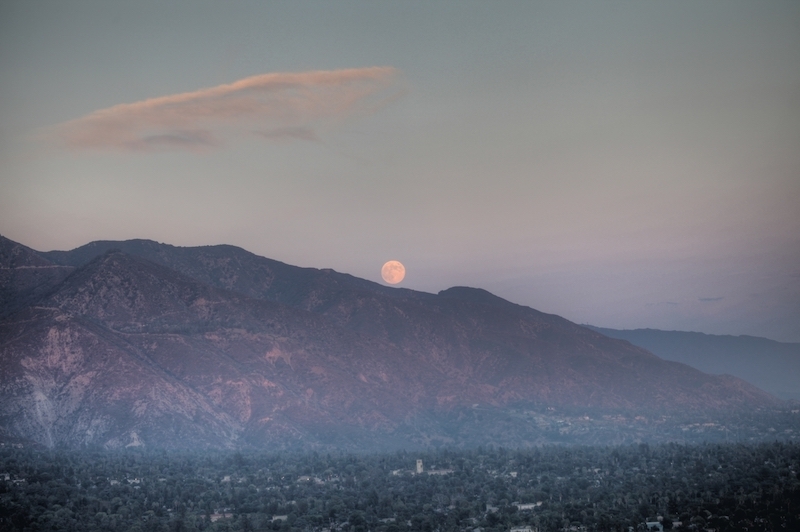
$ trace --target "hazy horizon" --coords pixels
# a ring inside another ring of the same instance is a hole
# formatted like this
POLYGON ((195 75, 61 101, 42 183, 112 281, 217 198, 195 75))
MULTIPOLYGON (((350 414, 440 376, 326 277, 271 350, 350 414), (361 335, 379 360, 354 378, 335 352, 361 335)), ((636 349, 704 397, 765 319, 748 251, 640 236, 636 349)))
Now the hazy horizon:
POLYGON ((457 285, 480 287, 511 301, 582 323, 620 329, 649 328, 764 337, 783 342, 800 342, 800 38, 800 4, 793 2, 535 2, 343 3, 11 2, 0 7, 0 234, 39 251, 72 249, 95 240, 150 239, 178 246, 229 244, 293 265, 332 269, 379 282, 381 264, 399 259, 408 271, 400 287, 433 292, 457 285))

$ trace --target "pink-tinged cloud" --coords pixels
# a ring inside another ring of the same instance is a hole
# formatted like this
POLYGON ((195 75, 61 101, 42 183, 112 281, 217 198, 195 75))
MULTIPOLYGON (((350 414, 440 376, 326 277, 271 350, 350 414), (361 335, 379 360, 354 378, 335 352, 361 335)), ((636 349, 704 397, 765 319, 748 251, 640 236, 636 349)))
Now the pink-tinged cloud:
POLYGON ((117 105, 56 126, 52 131, 64 145, 73 150, 96 149, 131 151, 179 150, 203 150, 221 146, 225 140, 237 135, 247 134, 274 141, 297 140, 318 141, 317 128, 353 116, 371 113, 387 105, 405 92, 398 82, 398 71, 390 67, 371 67, 354 69, 292 73, 271 73, 250 77, 228 84, 196 91, 159 97, 133 103, 117 105))

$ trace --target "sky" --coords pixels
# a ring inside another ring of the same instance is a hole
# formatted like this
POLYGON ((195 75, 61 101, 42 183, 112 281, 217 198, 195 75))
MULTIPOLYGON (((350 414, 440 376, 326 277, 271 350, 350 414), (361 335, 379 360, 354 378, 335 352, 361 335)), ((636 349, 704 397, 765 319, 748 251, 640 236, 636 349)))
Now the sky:
POLYGON ((71 249, 95 240, 150 239, 178 246, 234 244, 260 255, 299 266, 331 268, 381 283, 380 267, 388 260, 401 260, 407 273, 400 287, 433 292, 459 285, 481 287, 509 300, 582 323, 615 328, 649 328, 763 336, 781 341, 800 341, 800 1, 769 1, 331 2, 77 1, 1 0, 0 5, 0 234, 37 250, 71 249))

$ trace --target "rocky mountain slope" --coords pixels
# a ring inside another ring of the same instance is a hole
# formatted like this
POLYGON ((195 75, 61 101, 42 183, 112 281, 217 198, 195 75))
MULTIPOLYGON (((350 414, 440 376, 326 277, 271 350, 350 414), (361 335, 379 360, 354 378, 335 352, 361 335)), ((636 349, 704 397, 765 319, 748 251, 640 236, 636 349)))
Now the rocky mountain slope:
MULTIPOLYGON (((4 269, 0 336, 0 437, 29 439, 49 446, 136 445, 183 447, 292 446, 354 448, 416 445, 434 441, 461 445, 465 412, 478 408, 491 408, 498 420, 510 409, 540 408, 583 409, 629 415, 752 411, 777 405, 776 399, 738 379, 708 375, 683 364, 665 361, 644 350, 554 316, 514 304, 479 289, 456 287, 434 294, 386 287, 330 270, 300 268, 269 260, 230 246, 179 248, 148 241, 96 242, 69 252, 39 253, 4 239, 0 244, 4 269), (33 276, 23 273, 30 266, 49 274, 33 276)), ((537 429, 519 431, 516 444, 524 444, 537 429)), ((480 419, 482 430, 501 430, 492 420, 480 419)))

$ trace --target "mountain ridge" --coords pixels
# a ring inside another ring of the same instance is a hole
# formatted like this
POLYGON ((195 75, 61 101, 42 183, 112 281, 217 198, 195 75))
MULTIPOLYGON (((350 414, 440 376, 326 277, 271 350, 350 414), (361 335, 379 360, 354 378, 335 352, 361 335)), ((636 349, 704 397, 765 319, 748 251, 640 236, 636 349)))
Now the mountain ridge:
POLYGON ((664 359, 685 363, 711 374, 729 374, 744 379, 782 399, 800 401, 800 343, 789 343, 748 335, 717 335, 685 331, 667 331, 649 328, 624 330, 605 328, 585 325, 589 328, 613 338, 623 339, 650 351, 664 359))
MULTIPOLYGON (((559 317, 509 302, 479 288, 455 287, 433 294, 386 287, 334 271, 294 267, 230 246, 179 248, 149 241, 104 242, 65 252, 45 252, 38 258, 60 267, 73 268, 65 278, 44 278, 46 286, 0 320, 0 360, 2 364, 0 426, 9 434, 50 445, 257 446, 417 445, 430 440, 465 445, 464 432, 475 433, 477 426, 459 422, 476 404, 494 410, 496 420, 480 421, 488 428, 506 422, 511 408, 597 409, 608 412, 680 414, 774 408, 778 400, 739 379, 708 376, 684 364, 666 361, 627 342, 613 339, 559 317), (115 359, 122 370, 107 362, 115 359)), ((541 427, 515 420, 516 444, 541 440, 541 427)), ((27 248, 18 253, 39 253, 27 248)))

